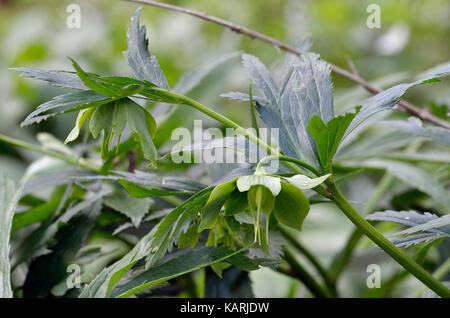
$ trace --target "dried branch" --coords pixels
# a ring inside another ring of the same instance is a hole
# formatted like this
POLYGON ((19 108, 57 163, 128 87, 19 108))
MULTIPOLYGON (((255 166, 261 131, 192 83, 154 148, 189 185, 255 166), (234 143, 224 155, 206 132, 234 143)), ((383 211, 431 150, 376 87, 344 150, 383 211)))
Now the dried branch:
POLYGON ((346 56, 347 62, 353 74, 358 76, 360 77, 359 73, 350 55, 348 55, 346 56))
MULTIPOLYGON (((235 32, 270 44, 277 48, 296 55, 300 55, 303 53, 294 47, 286 44, 273 38, 255 31, 220 18, 203 13, 169 4, 148 0, 125 0, 127 1, 161 8, 186 14, 226 27, 235 32)), ((394 107, 400 111, 401 111, 417 117, 424 121, 429 122, 447 129, 450 129, 450 123, 433 115, 428 111, 420 108, 408 102, 402 100, 394 107)), ((332 63, 328 63, 333 72, 358 84, 374 95, 379 93, 382 91, 369 83, 359 75, 348 71, 332 63)))

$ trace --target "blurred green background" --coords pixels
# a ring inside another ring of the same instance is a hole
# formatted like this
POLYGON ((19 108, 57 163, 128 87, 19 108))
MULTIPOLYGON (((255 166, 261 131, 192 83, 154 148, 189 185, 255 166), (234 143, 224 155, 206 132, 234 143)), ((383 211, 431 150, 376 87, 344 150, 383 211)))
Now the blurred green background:
MULTIPOLYGON (((291 0, 194 0, 174 1, 167 2, 218 16, 294 45, 310 34, 313 43, 312 51, 319 53, 326 60, 347 68, 346 55, 351 56, 361 75, 382 87, 388 87, 400 82, 411 80, 419 73, 450 59, 450 4, 448 0, 385 1, 291 0), (369 13, 365 10, 370 3, 377 3, 381 9, 381 29, 369 29, 365 23, 369 13)), ((35 1, 1 0, 0 6, 0 132, 24 140, 35 142, 36 132, 47 131, 63 140, 73 126, 75 114, 60 116, 30 127, 20 128, 20 123, 36 106, 61 93, 61 89, 20 77, 7 68, 24 66, 45 69, 71 69, 68 56, 74 58, 87 70, 104 75, 132 75, 121 53, 126 49, 126 32, 130 19, 138 4, 118 0, 72 1, 35 1), (68 4, 79 4, 81 9, 81 29, 69 29, 66 24, 68 4)), ((152 53, 156 55, 171 87, 187 71, 230 52, 243 51, 258 55, 273 71, 283 60, 286 54, 267 44, 241 36, 219 26, 177 13, 151 7, 144 7, 141 14, 141 22, 146 25, 152 53)), ((240 60, 237 56, 217 70, 190 95, 244 125, 249 125, 248 107, 222 99, 218 95, 233 90, 248 91, 250 81, 240 64, 240 60)), ((321 207, 320 211, 313 210, 301 235, 305 245, 312 246, 325 264, 342 247, 351 225, 334 209, 321 207)), ((257 296, 285 297, 303 295, 305 290, 289 279, 265 269, 252 273, 254 291, 257 296)), ((27 165, 39 155, 0 144, 0 168, 13 178, 19 179, 27 165)), ((450 104, 450 93, 446 84, 418 88, 407 94, 407 99, 423 107, 450 104)), ((345 273, 345 296, 363 295, 369 292, 365 286, 366 268, 375 252, 366 254, 345 273)), ((333 75, 336 109, 341 112, 369 95, 346 79, 333 75)), ((190 110, 179 109, 170 127, 158 132, 160 142, 176 126, 190 127, 194 118, 205 119, 204 126, 217 124, 190 110)), ((359 194, 358 201, 364 201, 374 185, 362 177, 354 187, 366 190, 359 194)), ((404 287, 402 296, 408 295, 408 286, 418 283, 412 279, 404 287)), ((390 262, 386 262, 386 272, 399 269, 390 262)))

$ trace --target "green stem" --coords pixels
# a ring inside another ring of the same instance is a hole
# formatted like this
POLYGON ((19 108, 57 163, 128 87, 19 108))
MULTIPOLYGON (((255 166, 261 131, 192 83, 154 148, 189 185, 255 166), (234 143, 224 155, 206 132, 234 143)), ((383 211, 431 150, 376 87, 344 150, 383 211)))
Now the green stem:
MULTIPOLYGON (((333 279, 336 283, 338 280, 340 275, 350 260, 354 250, 358 244, 363 234, 359 229, 354 229, 346 243, 344 248, 342 252, 338 254, 332 263, 331 268, 333 275, 333 279)), ((369 201, 365 207, 362 214, 365 215, 371 213, 375 208, 377 203, 386 192, 391 186, 395 178, 388 174, 385 174, 377 185, 375 190, 369 201)))
MULTIPOLYGON (((450 258, 448 258, 445 262, 440 265, 433 274, 434 277, 439 280, 443 279, 445 276, 450 270, 450 258)), ((421 297, 421 295, 425 292, 426 288, 422 288, 418 294, 417 293, 416 297, 421 297)))
POLYGON ((255 106, 253 100, 252 88, 252 84, 250 84, 249 92, 250 102, 250 109, 252 126, 255 130, 256 135, 259 139, 259 129, 257 121, 256 116, 255 106))
POLYGON ((333 183, 328 185, 333 193, 332 200, 339 206, 342 211, 359 230, 367 236, 375 243, 395 260, 409 272, 435 292, 442 297, 450 297, 450 290, 448 289, 434 277, 415 262, 408 257, 398 248, 381 234, 356 211, 333 183))
MULTIPOLYGON (((339 253, 337 257, 333 260, 331 268, 333 272, 333 278, 336 283, 340 275, 350 260, 354 250, 358 244, 360 240, 363 235, 357 228, 351 234, 346 244, 342 253, 339 253)), ((387 193, 395 181, 395 178, 391 175, 386 172, 378 183, 374 191, 366 205, 363 210, 362 215, 366 215, 373 212, 381 198, 387 193)), ((418 141, 408 146, 406 150, 408 152, 413 153, 417 151, 423 143, 423 141, 418 141)))
POLYGON ((325 269, 319 262, 313 254, 305 247, 290 233, 285 229, 279 226, 278 229, 283 236, 287 241, 291 243, 291 245, 306 257, 316 269, 317 271, 322 277, 330 293, 333 297, 337 297, 336 287, 333 281, 325 269))
POLYGON ((330 297, 327 291, 323 289, 307 271, 296 259, 294 254, 290 250, 285 248, 284 251, 284 258, 291 267, 294 273, 283 272, 288 275, 293 276, 303 282, 305 285, 311 292, 315 297, 320 298, 325 298, 330 297))
POLYGON ((101 166, 89 160, 82 158, 78 158, 66 155, 46 149, 41 146, 35 145, 1 134, 0 135, 0 141, 22 148, 27 149, 38 152, 45 155, 61 160, 74 165, 78 164, 81 167, 100 173, 101 166))
POLYGON ((291 157, 279 155, 275 154, 276 155, 271 155, 263 158, 258 162, 257 168, 270 161, 275 160, 290 162, 294 163, 307 169, 312 172, 314 176, 318 177, 322 175, 319 171, 309 164, 305 162, 291 157))

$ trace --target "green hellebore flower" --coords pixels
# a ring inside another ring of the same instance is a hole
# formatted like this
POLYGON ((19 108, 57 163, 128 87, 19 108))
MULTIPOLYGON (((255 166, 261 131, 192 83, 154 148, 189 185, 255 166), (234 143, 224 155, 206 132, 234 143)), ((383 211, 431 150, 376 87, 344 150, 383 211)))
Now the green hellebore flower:
POLYGON ((209 198, 202 211, 202 217, 198 229, 199 232, 205 229, 212 229, 216 224, 220 214, 222 207, 224 207, 225 215, 233 215, 243 212, 248 209, 254 214, 255 240, 260 241, 260 214, 263 213, 266 217, 266 239, 268 235, 269 222, 272 212, 276 221, 281 224, 297 230, 301 230, 304 220, 309 212, 310 206, 307 198, 300 189, 309 189, 315 187, 327 179, 330 175, 327 175, 316 178, 311 178, 301 175, 297 175, 290 178, 280 179, 282 178, 266 175, 260 169, 252 175, 241 176, 230 181, 219 185, 214 188, 209 198))

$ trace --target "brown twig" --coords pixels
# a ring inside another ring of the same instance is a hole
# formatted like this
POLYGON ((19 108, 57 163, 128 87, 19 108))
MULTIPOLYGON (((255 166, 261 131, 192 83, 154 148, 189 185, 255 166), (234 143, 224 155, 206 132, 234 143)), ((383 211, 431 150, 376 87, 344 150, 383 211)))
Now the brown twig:
POLYGON ((359 73, 350 55, 348 55, 346 56, 347 62, 348 64, 353 74, 354 74, 360 77, 359 73))
MULTIPOLYGON (((226 27, 235 32, 270 44, 277 48, 296 55, 300 55, 303 53, 294 47, 286 44, 273 38, 255 31, 220 18, 192 10, 169 4, 148 0, 125 0, 127 1, 161 8, 186 14, 226 27)), ((397 109, 401 111, 417 117, 423 120, 445 128, 450 129, 450 123, 435 116, 426 110, 424 110, 408 102, 401 100, 396 106, 397 109)), ((383 91, 373 86, 360 76, 344 69, 334 64, 329 63, 331 70, 335 73, 356 83, 364 88, 372 94, 377 94, 383 91)))

